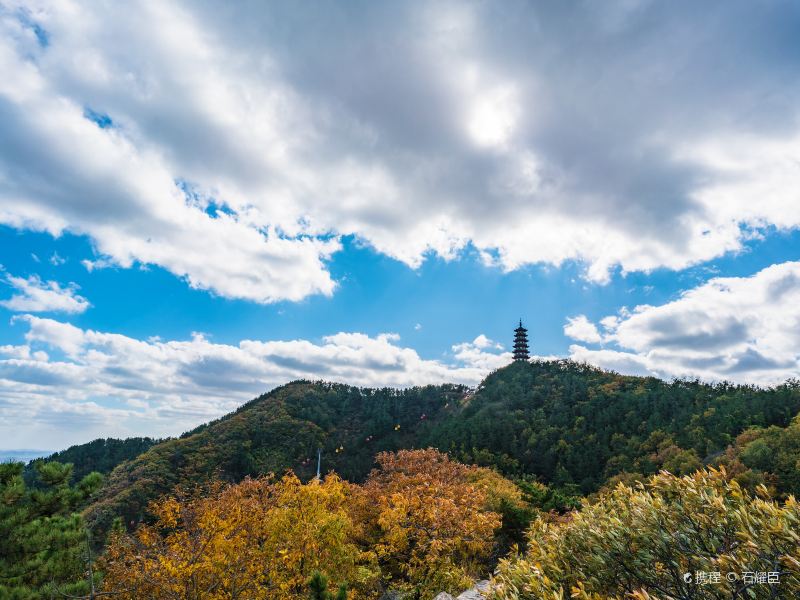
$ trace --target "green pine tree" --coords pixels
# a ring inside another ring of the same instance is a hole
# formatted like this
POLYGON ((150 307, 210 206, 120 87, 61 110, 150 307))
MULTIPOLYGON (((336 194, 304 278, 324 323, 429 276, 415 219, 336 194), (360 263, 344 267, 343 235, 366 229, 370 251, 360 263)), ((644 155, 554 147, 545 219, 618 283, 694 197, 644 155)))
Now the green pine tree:
POLYGON ((329 600, 330 596, 329 592, 327 590, 328 580, 323 574, 316 570, 313 574, 309 582, 310 600, 329 600))
POLYGON ((92 493, 98 489, 102 479, 98 473, 89 474, 74 486, 70 485, 73 465, 57 463, 41 463, 36 466, 38 481, 37 487, 29 488, 24 484, 22 463, 0 463, 0 598, 10 598, 16 600, 48 600, 54 587, 66 594, 83 595, 91 588, 85 577, 87 556, 87 534, 83 520, 77 512, 92 493))
POLYGON ((341 584, 338 589, 336 596, 335 595, 335 600, 347 600, 347 589, 345 584, 341 584))
POLYGON ((326 576, 318 571, 314 571, 309 581, 310 600, 347 600, 347 589, 345 584, 340 585, 335 596, 331 595, 328 589, 328 580, 326 576))

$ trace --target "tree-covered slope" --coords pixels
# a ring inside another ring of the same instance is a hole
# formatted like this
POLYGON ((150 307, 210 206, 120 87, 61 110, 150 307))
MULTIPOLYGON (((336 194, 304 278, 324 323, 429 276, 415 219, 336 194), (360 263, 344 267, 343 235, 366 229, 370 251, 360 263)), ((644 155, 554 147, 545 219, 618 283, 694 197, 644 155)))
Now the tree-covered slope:
POLYGON ((622 376, 565 360, 529 363, 515 363, 490 375, 473 393, 461 386, 431 386, 406 390, 358 388, 339 384, 297 382, 275 389, 243 406, 238 411, 180 437, 160 443, 114 470, 87 516, 102 531, 116 515, 123 515, 128 525, 142 518, 147 502, 179 484, 192 485, 217 477, 236 482, 246 476, 292 469, 303 479, 311 477, 316 467, 316 448, 323 450, 323 471, 333 470, 351 481, 364 480, 378 451, 435 446, 466 462, 494 465, 509 475, 533 475, 543 481, 581 493, 594 492, 610 478, 641 477, 663 468, 679 474, 691 472, 706 462, 714 462, 748 427, 786 427, 800 409, 800 387, 793 383, 767 390, 749 387, 622 376))
POLYGON ((795 382, 769 389, 727 384, 710 385, 694 381, 665 382, 656 378, 624 376, 568 361, 542 361, 530 363, 515 363, 488 376, 457 417, 438 424, 421 443, 430 443, 467 461, 496 465, 505 472, 534 475, 557 486, 576 484, 584 494, 595 490, 610 478, 623 472, 648 476, 662 468, 678 474, 689 473, 720 455, 747 427, 787 426, 800 409, 800 386, 795 382))
POLYGON ((88 511, 89 522, 102 532, 116 516, 122 516, 128 526, 140 519, 148 502, 180 484, 189 486, 215 478, 237 482, 246 476, 273 472, 279 474, 290 468, 302 478, 310 478, 316 470, 316 450, 323 450, 323 471, 334 470, 347 479, 362 480, 372 467, 375 454, 383 451, 414 447, 432 425, 456 412, 460 400, 468 390, 462 386, 448 385, 404 389, 364 389, 346 385, 298 381, 278 388, 242 406, 235 412, 181 436, 158 444, 139 456, 118 466, 110 475, 100 496, 88 511))
POLYGON ((797 415, 788 427, 771 426, 766 428, 760 427, 753 427, 740 434, 735 441, 717 461, 741 483, 752 489, 762 483, 770 488, 777 497, 800 496, 800 415, 797 415))
POLYGON ((35 481, 35 470, 37 465, 52 462, 69 463, 73 465, 72 477, 74 481, 79 481, 91 472, 98 472, 104 474, 110 473, 116 466, 123 462, 134 458, 147 450, 160 441, 149 437, 135 437, 126 439, 100 438, 84 444, 76 445, 42 458, 34 459, 25 468, 25 479, 29 484, 35 481))

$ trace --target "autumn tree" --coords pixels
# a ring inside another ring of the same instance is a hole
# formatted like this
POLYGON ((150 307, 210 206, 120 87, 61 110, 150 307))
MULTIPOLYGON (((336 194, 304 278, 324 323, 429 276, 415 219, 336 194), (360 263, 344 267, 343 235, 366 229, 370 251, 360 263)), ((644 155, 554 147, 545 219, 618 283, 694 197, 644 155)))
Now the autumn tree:
POLYGON ((412 592, 417 598, 424 594, 431 596, 442 590, 455 591, 468 586, 474 578, 483 575, 482 567, 493 546, 493 533, 500 525, 500 516, 487 505, 491 498, 488 485, 481 477, 485 470, 460 464, 449 459, 447 455, 432 449, 380 454, 376 458, 380 468, 372 472, 362 490, 361 502, 362 520, 368 524, 367 541, 377 554, 384 580, 387 585, 412 592))
POLYGON ((140 526, 132 536, 118 531, 112 538, 104 563, 107 591, 128 590, 122 597, 173 600, 295 599, 300 598, 344 599, 376 598, 387 585, 417 594, 461 588, 489 571, 487 562, 495 545, 494 533, 500 526, 499 508, 509 503, 517 505, 523 502, 519 488, 490 469, 462 465, 434 450, 379 454, 380 469, 374 471, 364 486, 350 485, 334 475, 304 484, 292 473, 277 481, 269 478, 247 479, 240 484, 223 487, 219 484, 204 494, 174 494, 150 505, 155 523, 140 526))
POLYGON ((530 531, 529 549, 525 555, 501 561, 494 582, 494 598, 501 600, 559 599, 569 597, 587 600, 608 600, 666 598, 713 600, 740 598, 800 598, 800 507, 792 496, 782 504, 769 499, 765 488, 759 488, 760 496, 752 496, 722 471, 709 470, 682 477, 664 472, 633 488, 622 484, 566 517, 536 519, 530 531), (771 585, 747 580, 746 573, 779 573, 780 584, 771 585), (720 573, 720 581, 705 585, 696 578, 698 573, 720 573))
POLYGON ((335 583, 350 583, 367 590, 376 576, 369 557, 352 542, 353 524, 348 514, 351 486, 334 475, 305 484, 290 473, 277 481, 270 478, 248 479, 239 484, 217 489, 206 496, 172 496, 150 505, 156 520, 154 524, 140 526, 133 536, 117 535, 112 538, 105 562, 107 588, 131 590, 121 598, 224 600, 290 600, 308 597, 308 580, 315 571, 324 572, 335 583))

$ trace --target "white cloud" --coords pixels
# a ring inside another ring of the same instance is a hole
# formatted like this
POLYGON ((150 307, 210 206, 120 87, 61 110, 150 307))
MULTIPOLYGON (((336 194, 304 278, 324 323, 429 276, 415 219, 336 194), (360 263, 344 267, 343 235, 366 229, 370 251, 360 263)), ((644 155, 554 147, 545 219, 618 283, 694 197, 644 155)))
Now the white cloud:
POLYGON ((185 341, 140 340, 122 335, 81 329, 69 324, 30 315, 16 316, 16 323, 28 325, 24 346, 0 346, 0 438, 5 446, 26 447, 45 438, 51 445, 62 446, 100 435, 173 435, 234 409, 238 405, 275 386, 298 378, 323 379, 356 385, 402 387, 432 383, 457 382, 475 386, 490 371, 510 362, 510 355, 474 342, 454 345, 452 355, 445 361, 424 359, 414 350, 400 345, 397 334, 383 334, 373 337, 360 333, 339 333, 323 338, 319 344, 306 340, 243 340, 235 345, 212 343, 200 333, 185 341))
POLYGON ((502 345, 492 340, 483 334, 481 334, 472 341, 472 345, 480 349, 493 348, 497 349, 501 349, 504 347, 502 345))
POLYGON ((13 359, 29 360, 32 359, 40 361, 47 361, 49 358, 47 354, 43 351, 32 352, 30 347, 26 345, 17 346, 13 345, 4 345, 0 347, 0 355, 13 359))
POLYGON ((565 335, 575 340, 590 343, 599 343, 603 340, 596 326, 584 315, 578 315, 574 317, 569 317, 563 329, 565 335))
POLYGON ((684 293, 676 300, 660 306, 643 305, 601 321, 608 332, 604 340, 615 345, 618 349, 591 350, 578 345, 570 347, 570 357, 635 375, 647 373, 667 378, 676 377, 699 378, 712 381, 724 380, 769 385, 800 376, 800 262, 787 262, 768 267, 749 277, 718 277, 684 293))
MULTIPOLYGON (((102 256, 100 264, 111 261, 129 268, 135 261, 159 265, 186 279, 191 286, 211 290, 221 295, 267 302, 281 299, 298 300, 312 293, 331 294, 335 286, 323 263, 340 246, 337 240, 286 235, 275 228, 279 221, 251 220, 244 205, 237 212, 209 214, 210 196, 175 182, 190 172, 169 159, 170 154, 191 149, 168 148, 149 136, 137 119, 152 118, 156 113, 122 116, 119 126, 102 129, 85 117, 86 94, 97 100, 118 85, 133 93, 145 111, 178 96, 197 95, 183 111, 206 136, 214 129, 215 135, 196 142, 208 148, 195 148, 211 161, 222 140, 240 137, 241 151, 261 155, 280 151, 274 143, 301 133, 287 130, 273 140, 268 134, 284 99, 264 96, 268 89, 257 85, 254 109, 226 105, 225 90, 237 87, 235 82, 201 64, 185 64, 192 52, 211 57, 202 32, 192 28, 190 20, 178 27, 182 14, 161 14, 159 6, 142 7, 140 18, 165 18, 173 24, 155 34, 152 58, 173 69, 171 74, 139 72, 133 64, 103 64, 114 60, 109 46, 92 48, 111 32, 93 8, 64 3, 32 12, 53 29, 54 44, 43 51, 40 61, 30 61, 30 34, 10 12, 0 15, 5 34, 0 45, 0 66, 7 75, 0 84, 0 111, 4 116, 4 141, 0 154, 0 221, 16 227, 45 230, 55 234, 68 230, 91 236, 102 256), (245 140, 236 131, 251 121, 248 131, 268 131, 260 138, 245 140), (153 98, 143 99, 141 85, 154 76, 153 98), (193 79, 182 86, 171 79, 184 69, 193 79), (85 60, 103 72, 75 68, 85 60), (219 123, 228 111, 239 119, 234 123, 219 123), (202 107, 197 104, 219 100, 219 105, 202 107), (181 92, 169 88, 177 84, 181 92)), ((179 106, 161 104, 157 111, 175 112, 179 106)), ((251 168, 280 168, 279 164, 261 164, 251 168)), ((148 39, 127 40, 149 46, 148 39)), ((110 105, 124 98, 108 99, 110 105)))
POLYGON ((16 291, 11 298, 0 301, 0 305, 10 310, 18 312, 62 312, 72 314, 82 313, 88 309, 90 304, 85 298, 77 294, 77 286, 71 284, 66 287, 61 287, 57 281, 43 281, 36 275, 32 275, 27 278, 11 276, 7 274, 4 281, 16 291))
POLYGON ((456 359, 460 361, 480 368, 484 374, 506 365, 514 358, 512 352, 504 352, 502 344, 496 343, 483 334, 479 334, 472 342, 467 342, 451 346, 456 359))
MULTIPOLYGON (((791 130, 786 134, 770 138, 749 134, 732 134, 710 138, 676 150, 681 159, 697 161, 708 166, 717 175, 710 182, 695 192, 697 199, 706 210, 717 214, 733 227, 738 223, 744 223, 752 227, 771 225, 784 230, 796 228, 800 222, 800 131, 791 130)), ((734 239, 738 232, 732 231, 727 234, 734 239)))
POLYGON ((661 372, 653 370, 646 358, 632 353, 606 349, 594 350, 578 345, 571 345, 569 349, 570 357, 574 361, 588 363, 609 370, 628 375, 647 376, 660 376, 661 372))
POLYGON ((692 5, 607 3, 602 8, 528 4, 378 3, 350 12, 338 5, 312 9, 296 3, 248 7, 238 4, 168 1, 130 3, 123 12, 110 5, 65 0, 58 2, 6 2, 0 22, 0 222, 19 228, 88 235, 100 255, 87 265, 158 264, 196 287, 224 296, 267 302, 335 292, 326 261, 340 248, 339 236, 350 235, 415 268, 432 252, 451 260, 470 243, 489 262, 509 271, 531 263, 584 262, 590 279, 603 282, 617 265, 624 271, 682 268, 739 249, 753 228, 800 226, 797 179, 799 82, 784 75, 797 69, 797 56, 779 50, 792 42, 798 18, 790 3, 776 2, 768 11, 743 1, 708 7, 711 29, 696 21, 692 5), (47 33, 44 46, 30 23, 47 33))

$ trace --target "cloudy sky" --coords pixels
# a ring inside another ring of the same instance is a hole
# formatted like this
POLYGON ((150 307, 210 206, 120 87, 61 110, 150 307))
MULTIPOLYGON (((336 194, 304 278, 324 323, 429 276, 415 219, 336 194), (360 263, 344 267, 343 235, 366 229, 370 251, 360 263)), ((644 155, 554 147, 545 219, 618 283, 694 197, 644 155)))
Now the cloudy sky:
POLYGON ((800 374, 800 4, 792 1, 424 2, 130 2, 0 1, 0 448, 59 448, 99 436, 172 435, 230 410, 259 393, 300 376, 391 387, 449 381, 475 384, 489 371, 508 362, 511 331, 521 316, 531 331, 534 355, 569 357, 627 373, 773 385, 800 374))

